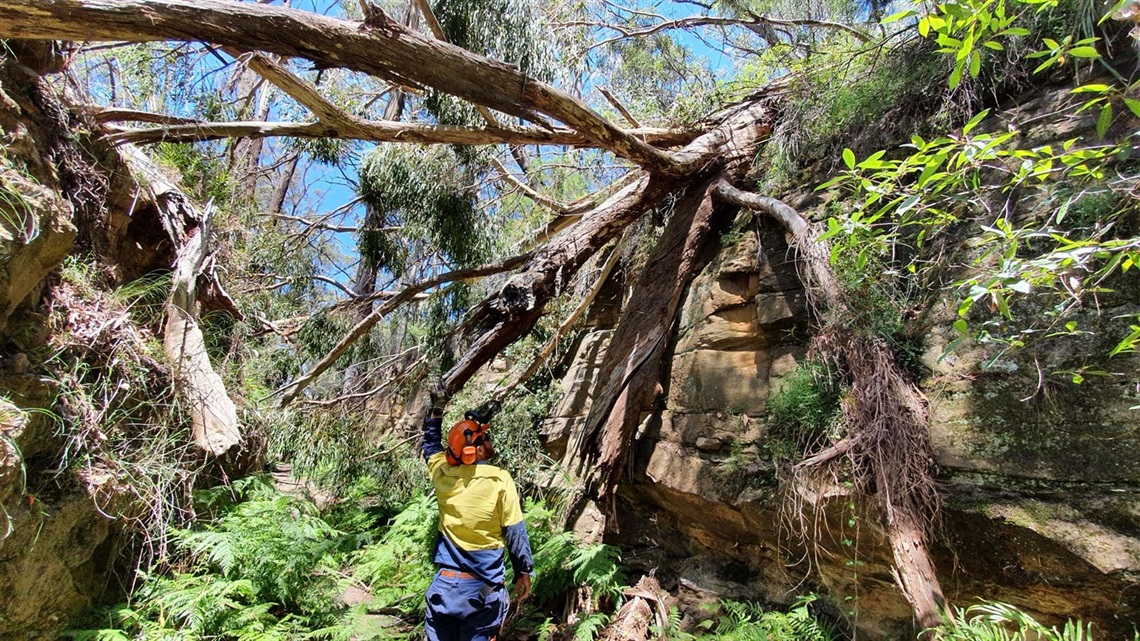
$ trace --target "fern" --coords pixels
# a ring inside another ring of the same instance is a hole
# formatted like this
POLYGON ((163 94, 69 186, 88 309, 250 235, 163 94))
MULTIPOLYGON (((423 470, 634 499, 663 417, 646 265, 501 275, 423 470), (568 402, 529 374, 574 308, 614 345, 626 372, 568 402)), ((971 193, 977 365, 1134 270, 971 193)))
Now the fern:
POLYGON ((715 625, 715 634, 703 637, 723 641, 768 641, 775 639, 790 641, 831 641, 838 636, 829 624, 813 615, 810 608, 816 597, 809 596, 799 598, 788 612, 766 611, 757 604, 744 602, 726 601, 720 603, 723 613, 715 625))
POLYGON ((581 620, 574 628, 574 641, 592 641, 597 638, 598 634, 610 621, 611 615, 603 612, 594 612, 581 620))
POLYGON ((356 555, 353 576, 372 587, 373 607, 381 608, 396 607, 408 618, 422 616, 424 605, 422 598, 408 598, 411 594, 417 597, 425 592, 434 574, 434 569, 428 552, 438 529, 438 511, 433 497, 425 496, 414 501, 395 517, 388 530, 376 544, 364 548, 356 555))
POLYGON ((1093 639, 1091 625, 1069 619, 1061 628, 1048 628, 1027 613, 1011 605, 997 602, 987 602, 964 609, 958 608, 955 616, 933 630, 936 641, 1088 641, 1093 639))

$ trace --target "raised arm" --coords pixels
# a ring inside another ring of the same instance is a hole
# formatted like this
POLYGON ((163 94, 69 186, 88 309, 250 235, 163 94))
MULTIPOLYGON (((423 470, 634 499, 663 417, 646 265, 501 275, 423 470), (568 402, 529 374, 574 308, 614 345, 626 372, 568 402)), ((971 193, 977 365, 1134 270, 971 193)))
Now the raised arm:
POLYGON ((421 447, 424 458, 427 460, 433 455, 444 451, 442 443, 442 424, 443 412, 442 408, 434 407, 428 412, 424 422, 421 447))

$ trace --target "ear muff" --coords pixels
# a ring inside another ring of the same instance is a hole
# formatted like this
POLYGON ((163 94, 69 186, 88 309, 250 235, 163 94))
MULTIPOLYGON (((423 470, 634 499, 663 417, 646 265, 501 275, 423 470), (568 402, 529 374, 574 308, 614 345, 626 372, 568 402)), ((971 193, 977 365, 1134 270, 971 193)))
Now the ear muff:
POLYGON ((465 429, 463 433, 465 441, 465 445, 462 449, 460 458, 462 463, 465 464, 470 465, 475 463, 477 458, 477 450, 476 446, 473 442, 473 430, 469 429, 465 429))

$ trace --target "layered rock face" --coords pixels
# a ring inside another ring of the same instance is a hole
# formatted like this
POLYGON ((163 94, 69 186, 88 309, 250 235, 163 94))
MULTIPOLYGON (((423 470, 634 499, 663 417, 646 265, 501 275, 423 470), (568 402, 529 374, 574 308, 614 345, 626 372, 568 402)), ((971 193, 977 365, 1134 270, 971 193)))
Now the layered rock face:
MULTIPOLYGON (((765 406, 807 354, 804 293, 781 231, 764 223, 724 245, 692 285, 680 319, 664 406, 646 412, 635 443, 631 480, 623 487, 616 524, 604 536, 622 547, 630 565, 656 574, 684 602, 728 598, 788 603, 798 595, 814 591, 865 638, 914 638, 911 610, 894 583, 891 552, 876 524, 881 520, 854 503, 839 479, 835 487, 795 493, 781 467, 790 447, 766 425, 765 406)), ((923 389, 930 401, 932 436, 945 503, 934 549, 942 586, 953 603, 965 606, 984 598, 1012 603, 1052 623, 1075 616, 1093 622, 1104 638, 1124 638, 1140 618, 1140 470, 1133 457, 1140 444, 1137 358, 1112 368, 1132 375, 1086 379, 1079 387, 1040 375, 1075 368, 1074 362, 1107 350, 1057 341, 1055 348, 995 360, 996 350, 960 345, 949 351, 951 318, 933 318, 925 342, 923 389)), ((543 430, 552 453, 569 460, 565 444, 587 413, 609 329, 597 325, 583 334, 562 385, 566 395, 543 430)), ((1135 296, 1120 295, 1119 313, 1136 313, 1135 296)))

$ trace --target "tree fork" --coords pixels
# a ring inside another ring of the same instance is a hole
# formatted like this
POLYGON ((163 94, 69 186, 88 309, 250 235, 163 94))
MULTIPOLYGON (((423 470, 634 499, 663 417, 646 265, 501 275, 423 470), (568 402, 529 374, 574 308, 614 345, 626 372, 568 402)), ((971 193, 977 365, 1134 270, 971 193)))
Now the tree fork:
POLYGON ((560 284, 570 282, 584 263, 645 212, 659 204, 668 194, 680 192, 700 180, 703 194, 711 183, 706 177, 718 169, 728 175, 744 170, 758 147, 770 133, 772 111, 763 100, 738 105, 722 115, 718 125, 675 154, 694 170, 685 180, 650 173, 617 192, 594 210, 538 248, 525 271, 512 277, 499 293, 482 302, 473 310, 453 346, 454 351, 464 354, 459 362, 442 378, 439 390, 454 394, 482 366, 507 346, 531 330, 548 302, 559 293, 560 284))

